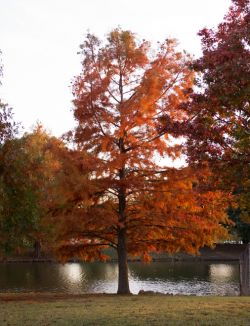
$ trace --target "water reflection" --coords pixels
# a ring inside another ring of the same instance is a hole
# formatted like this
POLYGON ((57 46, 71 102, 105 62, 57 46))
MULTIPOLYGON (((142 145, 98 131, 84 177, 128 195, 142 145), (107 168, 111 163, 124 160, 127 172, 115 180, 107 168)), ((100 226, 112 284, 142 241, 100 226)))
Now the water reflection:
POLYGON ((210 272, 209 270, 211 282, 216 282, 214 283, 221 282, 225 282, 226 280, 230 281, 231 279, 235 279, 236 275, 236 270, 234 266, 229 264, 211 264, 210 267, 210 272))
MULTIPOLYGON (((117 289, 118 268, 116 263, 70 263, 62 265, 61 264, 39 263, 32 264, 26 263, 20 263, 16 264, 0 264, 0 292, 17 292, 42 291, 73 293, 115 293, 117 289)), ((239 295, 239 269, 237 263, 224 264, 220 263, 191 262, 156 262, 149 264, 135 262, 129 264, 129 268, 130 288, 133 293, 138 293, 140 289, 147 290, 151 290, 165 293, 182 294, 211 295, 239 295)))
POLYGON ((80 264, 76 263, 72 263, 70 264, 66 264, 62 266, 59 267, 59 270, 62 274, 64 279, 65 277, 67 281, 68 282, 73 283, 77 283, 81 282, 82 278, 82 269, 80 264))

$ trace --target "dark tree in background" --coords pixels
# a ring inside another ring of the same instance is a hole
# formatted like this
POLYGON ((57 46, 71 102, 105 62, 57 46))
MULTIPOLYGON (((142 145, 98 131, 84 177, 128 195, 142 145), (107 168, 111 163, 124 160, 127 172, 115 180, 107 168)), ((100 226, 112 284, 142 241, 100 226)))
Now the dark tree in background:
MULTIPOLYGON (((250 0, 233 0, 232 5, 223 22, 215 29, 202 29, 199 34, 202 39, 203 56, 193 64, 195 69, 200 74, 196 84, 201 88, 193 97, 193 102, 190 108, 193 113, 193 118, 189 123, 193 126, 189 129, 190 135, 187 143, 188 151, 188 159, 190 163, 195 164, 203 162, 207 162, 216 175, 215 180, 218 186, 233 192, 239 209, 230 208, 230 216, 237 217, 237 222, 240 214, 243 229, 250 221, 250 103, 250 0)), ((243 235, 242 231, 238 232, 243 235)))

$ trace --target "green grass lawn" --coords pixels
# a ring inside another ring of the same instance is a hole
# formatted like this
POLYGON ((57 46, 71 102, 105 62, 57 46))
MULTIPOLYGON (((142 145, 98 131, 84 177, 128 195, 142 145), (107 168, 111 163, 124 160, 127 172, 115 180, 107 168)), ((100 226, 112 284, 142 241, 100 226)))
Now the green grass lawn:
POLYGON ((145 295, 133 296, 103 295, 64 296, 52 295, 8 295, 0 294, 0 325, 5 326, 9 325, 32 326, 63 325, 78 326, 92 325, 101 326, 105 325, 109 326, 116 325, 120 326, 147 325, 186 325, 237 326, 250 326, 250 297, 202 297, 180 296, 145 295))

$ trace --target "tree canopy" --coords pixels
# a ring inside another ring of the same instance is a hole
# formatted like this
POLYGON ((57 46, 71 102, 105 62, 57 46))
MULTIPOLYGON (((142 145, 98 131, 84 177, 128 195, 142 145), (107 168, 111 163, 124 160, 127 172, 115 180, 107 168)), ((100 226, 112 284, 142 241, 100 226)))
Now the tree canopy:
POLYGON ((42 241, 46 242, 46 234, 50 232, 52 225, 47 219, 47 226, 44 220, 52 209, 62 201, 62 196, 59 201, 60 190, 59 183, 59 175, 62 163, 60 152, 66 151, 65 147, 61 141, 47 134, 39 124, 32 133, 26 133, 22 137, 8 140, 3 144, 0 150, 0 180, 1 184, 0 211, 0 249, 3 254, 14 252, 37 241, 42 241))
POLYGON ((193 100, 189 108, 193 115, 188 132, 190 132, 188 140, 188 153, 189 161, 194 163, 207 161, 221 182, 220 186, 233 192, 240 208, 241 216, 244 221, 250 221, 250 182, 249 178, 250 172, 250 93, 250 6, 248 0, 233 0, 232 6, 222 22, 217 29, 204 29, 199 32, 202 39, 203 56, 194 63, 195 70, 201 74, 197 84, 200 88, 193 96, 193 100))
MULTIPOLYGON (((18 124, 13 121, 13 114, 11 108, 9 108, 7 104, 3 103, 3 102, 0 98, 0 147, 2 143, 3 144, 6 139, 9 139, 15 135, 17 131, 18 124)), ((2 76, 3 68, 0 60, 0 79, 2 76)), ((1 78, 0 80, 0 87, 1 85, 1 78)), ((1 49, 0 51, 0 57, 1 55, 1 49)))

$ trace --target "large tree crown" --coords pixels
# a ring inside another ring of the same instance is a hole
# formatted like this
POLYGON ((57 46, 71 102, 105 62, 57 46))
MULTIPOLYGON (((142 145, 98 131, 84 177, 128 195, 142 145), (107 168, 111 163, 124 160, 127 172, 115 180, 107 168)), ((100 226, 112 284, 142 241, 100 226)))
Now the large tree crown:
POLYGON ((131 31, 123 31, 119 28, 110 32, 104 44, 94 35, 88 34, 85 41, 81 46, 83 59, 82 64, 82 72, 75 80, 74 86, 75 106, 74 114, 78 124, 75 134, 75 140, 81 147, 89 151, 106 153, 112 157, 125 154, 133 150, 138 161, 151 159, 156 152, 161 155, 177 155, 176 146, 170 146, 169 138, 171 133, 163 127, 162 121, 169 117, 173 120, 182 121, 185 117, 185 111, 180 108, 184 102, 188 102, 193 83, 193 74, 187 63, 191 60, 190 56, 184 54, 176 50, 176 41, 169 39, 160 44, 156 50, 145 40, 139 41, 131 31))

